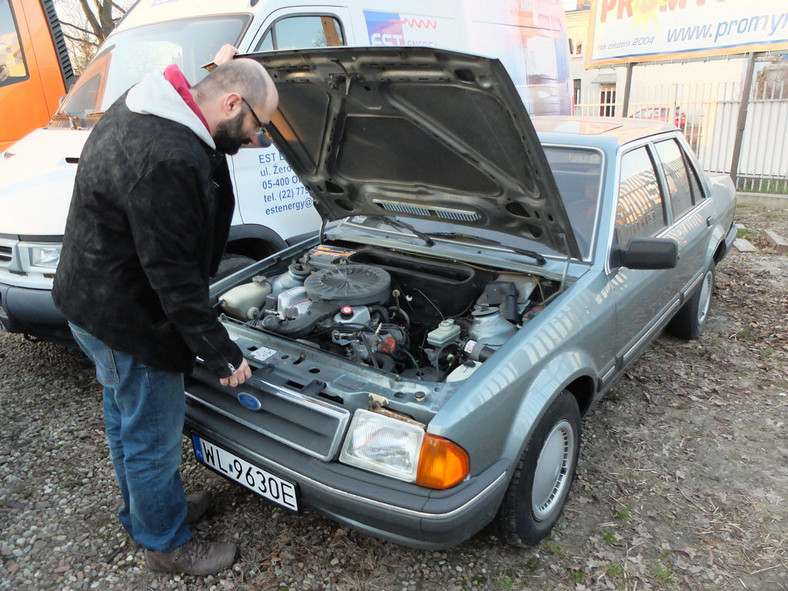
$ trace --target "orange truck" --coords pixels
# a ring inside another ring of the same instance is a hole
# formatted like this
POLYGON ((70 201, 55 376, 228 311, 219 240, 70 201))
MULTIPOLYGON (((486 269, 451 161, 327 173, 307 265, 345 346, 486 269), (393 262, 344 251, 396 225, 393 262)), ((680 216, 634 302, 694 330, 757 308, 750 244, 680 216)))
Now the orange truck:
POLYGON ((34 129, 47 125, 59 105, 60 101, 75 80, 66 45, 52 0, 0 0, 0 152, 34 129))

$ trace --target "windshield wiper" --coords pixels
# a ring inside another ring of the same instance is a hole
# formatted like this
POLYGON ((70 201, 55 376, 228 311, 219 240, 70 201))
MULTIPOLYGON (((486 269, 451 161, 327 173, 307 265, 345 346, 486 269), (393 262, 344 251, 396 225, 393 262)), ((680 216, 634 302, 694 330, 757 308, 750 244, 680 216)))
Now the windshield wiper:
POLYGON ((369 215, 365 218, 382 222, 396 228, 407 230, 419 238, 424 241, 425 245, 430 246, 434 246, 435 243, 429 235, 418 230, 412 226, 412 225, 394 218, 382 215, 369 215))
POLYGON ((540 266, 546 264, 546 258, 535 251, 504 245, 500 242, 496 240, 468 234, 449 232, 429 234, 434 238, 443 238, 463 241, 486 245, 501 247, 514 253, 524 255, 534 259, 540 266))
POLYGON ((72 129, 81 129, 85 127, 83 120, 78 116, 63 112, 59 112, 54 115, 52 119, 54 121, 67 121, 72 129))

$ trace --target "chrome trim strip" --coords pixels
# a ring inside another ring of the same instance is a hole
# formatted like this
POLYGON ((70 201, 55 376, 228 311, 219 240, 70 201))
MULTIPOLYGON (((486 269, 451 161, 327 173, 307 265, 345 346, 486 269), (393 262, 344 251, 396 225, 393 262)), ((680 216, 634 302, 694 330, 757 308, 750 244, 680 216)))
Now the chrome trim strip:
POLYGON ((651 329, 646 332, 622 357, 624 366, 630 362, 634 353, 638 351, 645 341, 650 341, 655 332, 659 332, 664 326, 666 319, 670 317, 677 307, 680 307, 681 303, 680 298, 677 297, 659 319, 658 321, 653 324, 651 329))
MULTIPOLYGON (((408 516, 437 521, 450 518, 463 511, 468 507, 481 500, 493 491, 506 476, 508 471, 503 472, 477 495, 462 505, 447 513, 437 514, 403 508, 398 506, 371 499, 326 485, 307 476, 271 460, 247 448, 243 448, 243 452, 258 461, 262 467, 272 469, 288 476, 295 481, 307 481, 313 486, 340 496, 353 499, 361 503, 408 516)), ((210 439, 222 440, 221 436, 217 434, 213 435, 198 427, 197 431, 198 435, 203 434, 210 439)))
POLYGON ((701 272, 691 283, 691 284, 687 289, 682 291, 682 301, 686 301, 687 297, 693 294, 695 289, 699 286, 706 274, 705 272, 701 272))

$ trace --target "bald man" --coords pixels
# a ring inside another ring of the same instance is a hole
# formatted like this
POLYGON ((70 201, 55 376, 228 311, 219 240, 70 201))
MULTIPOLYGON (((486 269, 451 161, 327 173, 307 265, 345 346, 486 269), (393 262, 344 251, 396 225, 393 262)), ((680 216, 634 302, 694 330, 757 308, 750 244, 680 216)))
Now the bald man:
POLYGON ((204 492, 186 498, 180 476, 185 399, 183 374, 192 371, 197 355, 224 386, 237 387, 252 375, 241 351, 231 340, 209 304, 209 277, 216 273, 224 251, 235 203, 225 154, 235 154, 243 144, 256 144, 278 103, 277 91, 263 67, 253 60, 239 59, 225 62, 192 88, 176 65, 169 66, 162 74, 148 76, 116 101, 99 120, 86 143, 79 162, 61 256, 54 283, 53 299, 68 320, 77 344, 95 363, 97 379, 103 385, 103 406, 109 446, 123 502, 119 517, 122 526, 146 551, 146 563, 152 570, 204 575, 232 566, 238 550, 234 544, 202 541, 193 538, 189 523, 201 517, 210 504, 210 495, 204 492))

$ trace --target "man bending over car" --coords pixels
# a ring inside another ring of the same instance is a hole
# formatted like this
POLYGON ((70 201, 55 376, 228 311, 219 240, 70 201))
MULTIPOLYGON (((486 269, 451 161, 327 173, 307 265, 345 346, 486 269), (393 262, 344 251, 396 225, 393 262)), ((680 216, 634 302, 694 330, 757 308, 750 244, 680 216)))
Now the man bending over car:
POLYGON ((162 74, 150 74, 120 98, 103 115, 89 136, 79 164, 52 297, 69 322, 76 341, 95 364, 98 381, 103 385, 103 405, 110 450, 123 502, 118 518, 131 537, 145 549, 146 563, 152 570, 204 575, 232 566, 237 554, 236 544, 201 541, 193 538, 189 523, 200 517, 211 503, 207 491, 186 498, 179 473, 185 405, 183 373, 191 371, 198 355, 225 385, 236 387, 252 375, 240 349, 232 342, 209 305, 209 277, 216 272, 225 247, 234 208, 234 198, 225 154, 235 154, 243 144, 253 144, 278 105, 277 89, 263 67, 251 59, 232 60, 235 49, 225 45, 215 59, 222 64, 192 88, 176 65, 169 66, 162 74))

